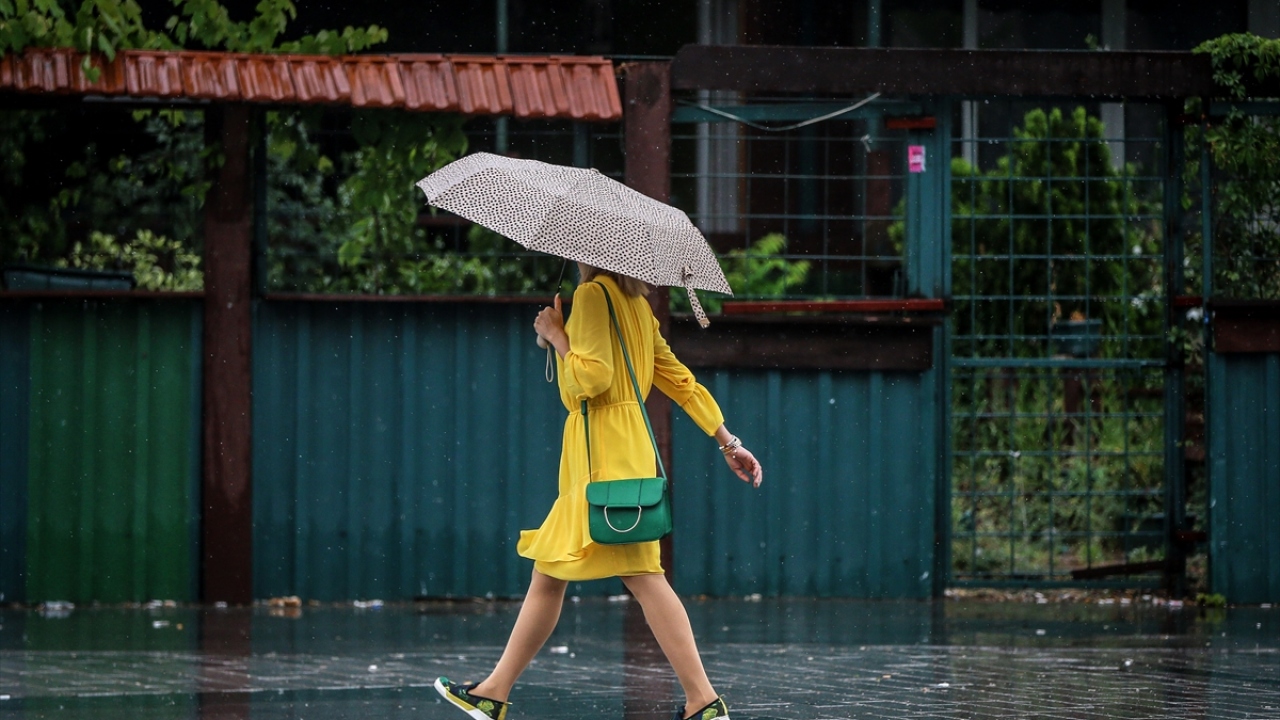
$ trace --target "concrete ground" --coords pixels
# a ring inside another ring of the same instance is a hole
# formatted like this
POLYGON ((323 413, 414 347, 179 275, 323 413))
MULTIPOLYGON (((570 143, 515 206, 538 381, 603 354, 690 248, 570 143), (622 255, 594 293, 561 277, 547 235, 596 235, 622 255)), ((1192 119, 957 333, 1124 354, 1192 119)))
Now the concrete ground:
MULTIPOLYGON (((828 600, 689 600, 689 609, 710 675, 737 719, 918 718, 1280 718, 1280 609, 1248 608, 1202 611, 1138 599, 1107 604, 997 603, 971 601, 883 602, 828 600)), ((322 720, 399 718, 462 720, 465 716, 439 701, 430 684, 441 673, 458 680, 479 679, 498 656, 519 604, 511 602, 441 602, 378 607, 77 609, 0 610, 0 718, 161 720, 195 718, 322 720)), ((510 719, 593 718, 668 719, 675 705, 677 687, 634 602, 585 599, 567 604, 559 628, 515 691, 510 719)))

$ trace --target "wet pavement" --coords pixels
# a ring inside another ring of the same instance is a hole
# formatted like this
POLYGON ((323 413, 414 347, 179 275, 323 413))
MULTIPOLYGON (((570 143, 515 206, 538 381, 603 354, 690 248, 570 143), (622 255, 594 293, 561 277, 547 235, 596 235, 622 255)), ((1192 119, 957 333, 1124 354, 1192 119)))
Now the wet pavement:
MULTIPOLYGON (((889 602, 822 600, 691 600, 687 603, 709 672, 737 720, 854 718, 1280 718, 1280 610, 1258 607, 1204 610, 1138 601, 1121 604, 990 603, 973 601, 889 602)), ((461 680, 481 677, 497 658, 519 605, 515 602, 438 602, 361 608, 346 606, 234 609, 172 607, 148 609, 0 610, 0 718, 210 719, 322 720, 391 718, 464 719, 464 715, 441 703, 429 685, 438 674, 461 680)), ((516 689, 510 720, 564 718, 668 719, 678 690, 673 678, 633 602, 585 599, 567 604, 558 629, 516 689)))

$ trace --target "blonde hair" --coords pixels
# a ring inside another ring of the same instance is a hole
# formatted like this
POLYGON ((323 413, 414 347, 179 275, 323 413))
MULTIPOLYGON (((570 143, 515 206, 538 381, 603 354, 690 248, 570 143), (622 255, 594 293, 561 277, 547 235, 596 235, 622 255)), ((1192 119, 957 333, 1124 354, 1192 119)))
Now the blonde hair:
POLYGON ((619 274, 612 271, 604 270, 579 262, 580 282, 585 283, 600 275, 611 277, 621 290, 627 295, 633 297, 646 297, 650 291, 650 286, 641 280, 628 276, 619 274))

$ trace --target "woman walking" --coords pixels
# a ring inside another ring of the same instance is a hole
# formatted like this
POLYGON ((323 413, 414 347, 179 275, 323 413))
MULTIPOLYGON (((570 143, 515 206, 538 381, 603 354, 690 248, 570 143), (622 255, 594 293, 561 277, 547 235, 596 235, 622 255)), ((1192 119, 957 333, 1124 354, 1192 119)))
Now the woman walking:
POLYGON ((535 561, 531 583, 506 647, 494 670, 481 682, 464 685, 439 677, 434 685, 441 695, 475 719, 505 720, 511 688, 556 627, 568 582, 619 577, 643 608, 645 618, 681 684, 686 699, 675 718, 729 718, 728 710, 705 674, 686 611, 663 574, 658 541, 620 545, 594 544, 588 530, 585 485, 591 481, 655 476, 656 457, 623 356, 621 342, 625 342, 642 393, 655 386, 683 408, 702 430, 715 438, 732 472, 757 488, 762 480, 762 466, 725 427, 719 405, 670 351, 646 298, 649 287, 639 280, 579 263, 580 285, 574 293, 573 314, 565 324, 558 300, 539 314, 533 327, 557 351, 560 398, 570 413, 565 424, 559 475, 559 496, 539 530, 521 531, 518 554, 535 561), (580 404, 586 400, 590 422, 590 455, 580 404), (610 302, 622 337, 614 330, 610 302))

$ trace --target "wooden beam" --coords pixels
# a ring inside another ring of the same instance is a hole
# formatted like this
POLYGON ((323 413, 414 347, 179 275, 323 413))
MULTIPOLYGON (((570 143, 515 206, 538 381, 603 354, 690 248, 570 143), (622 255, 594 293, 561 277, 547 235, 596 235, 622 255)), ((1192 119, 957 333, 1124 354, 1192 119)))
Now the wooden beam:
POLYGON ((1260 353, 1269 354, 1280 353, 1280 301, 1225 301, 1215 300, 1210 303, 1213 338, 1213 350, 1217 353, 1260 353))
POLYGON ((250 159, 250 108, 245 104, 215 106, 206 111, 206 125, 209 138, 220 145, 225 159, 214 171, 204 210, 205 278, 203 333, 202 478, 202 599, 209 602, 248 603, 253 599, 252 573, 251 400, 251 347, 252 215, 250 159))
POLYGON ((924 371, 934 367, 933 326, 942 321, 941 316, 923 317, 846 317, 775 315, 771 316, 720 316, 706 331, 681 323, 674 326, 669 340, 674 352, 689 366, 698 367, 782 370, 924 371))
POLYGON ((1208 57, 1187 52, 1125 51, 1087 52, 1077 51, 839 48, 809 47, 685 45, 677 54, 672 65, 672 86, 678 90, 728 90, 752 93, 788 92, 821 94, 878 92, 891 96, 972 96, 1065 97, 1097 99, 1176 99, 1194 96, 1213 97, 1215 89, 1208 57))
MULTIPOLYGON (((670 195, 671 110, 670 62, 638 62, 623 65, 624 91, 624 183, 637 191, 662 202, 669 202, 670 195)), ((660 392, 652 392, 645 403, 663 462, 671 475, 673 466, 671 435, 672 408, 670 400, 660 392)), ((651 294, 650 302, 664 336, 671 330, 667 288, 658 288, 651 294)), ((673 555, 671 538, 662 541, 662 562, 669 581, 673 579, 673 555)))

